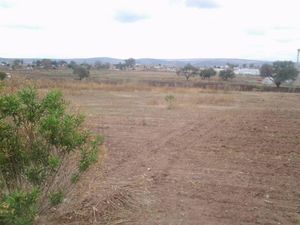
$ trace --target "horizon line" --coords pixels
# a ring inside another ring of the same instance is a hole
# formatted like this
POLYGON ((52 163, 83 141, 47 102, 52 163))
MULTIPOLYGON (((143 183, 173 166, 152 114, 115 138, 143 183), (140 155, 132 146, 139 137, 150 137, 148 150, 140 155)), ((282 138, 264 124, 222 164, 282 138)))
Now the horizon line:
POLYGON ((268 59, 258 59, 250 58, 252 59, 247 58, 229 57, 211 57, 187 58, 162 58, 148 57, 134 58, 136 57, 121 58, 105 56, 101 56, 83 57, 6 57, 0 56, 0 59, 56 59, 54 60, 63 59, 69 60, 76 59, 90 59, 103 58, 107 58, 119 60, 125 60, 131 58, 135 59, 136 60, 146 59, 161 60, 170 60, 174 61, 179 60, 203 60, 212 59, 217 60, 221 59, 226 60, 239 60, 258 61, 272 61, 281 60, 279 59, 274 60, 268 59))

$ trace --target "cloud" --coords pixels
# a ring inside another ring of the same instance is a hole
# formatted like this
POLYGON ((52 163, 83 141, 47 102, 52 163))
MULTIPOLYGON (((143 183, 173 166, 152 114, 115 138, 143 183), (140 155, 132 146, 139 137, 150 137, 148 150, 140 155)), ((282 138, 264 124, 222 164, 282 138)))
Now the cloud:
POLYGON ((13 29, 30 30, 39 30, 43 29, 42 27, 33 25, 18 24, 15 24, 11 25, 4 25, 0 26, 0 27, 4 28, 13 29))
POLYGON ((275 39, 277 42, 282 43, 289 43, 294 41, 294 39, 286 38, 287 39, 283 38, 281 39, 275 39))
POLYGON ((187 0, 186 2, 186 6, 200 9, 212 9, 217 8, 220 6, 213 0, 187 0))
POLYGON ((260 29, 250 29, 245 32, 249 35, 256 36, 262 36, 266 34, 266 32, 264 30, 260 29))
POLYGON ((115 20, 119 21, 117 22, 126 23, 132 23, 147 19, 148 17, 148 16, 141 14, 139 14, 127 11, 119 11, 115 16, 115 20))
POLYGON ((292 26, 282 26, 276 25, 278 26, 273 26, 272 29, 278 31, 286 31, 297 30, 297 28, 292 26))
POLYGON ((277 41, 278 43, 282 43, 283 44, 295 42, 295 43, 299 40, 296 38, 277 38, 273 40, 277 41))
POLYGON ((0 0, 0 8, 11 8, 12 6, 12 4, 6 1, 2 0, 0 0))

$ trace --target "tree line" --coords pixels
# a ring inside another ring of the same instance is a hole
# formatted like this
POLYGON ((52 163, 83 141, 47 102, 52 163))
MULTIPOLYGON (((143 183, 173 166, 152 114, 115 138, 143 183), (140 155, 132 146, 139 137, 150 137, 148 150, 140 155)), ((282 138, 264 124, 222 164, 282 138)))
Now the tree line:
MULTIPOLYGON (((73 61, 72 60, 68 66, 69 68, 73 69, 73 74, 74 74, 78 75, 80 80, 81 80, 88 77, 90 74, 90 70, 92 67, 90 64, 84 63, 78 65, 77 63, 73 61)), ((116 69, 124 70, 127 69, 134 69, 134 67, 136 64, 136 63, 135 59, 131 58, 130 58, 126 60, 125 61, 124 63, 120 63, 115 65, 116 69)), ((107 63, 103 64, 99 61, 97 63, 96 61, 93 68, 96 69, 100 70, 103 69, 108 69, 110 68, 110 64, 107 63)))
MULTIPOLYGON (((292 61, 276 61, 271 64, 264 64, 259 68, 260 76, 264 78, 269 78, 278 88, 282 84, 286 82, 291 82, 295 81, 299 73, 295 65, 292 61)), ((188 64, 181 68, 176 71, 177 75, 184 76, 187 81, 192 77, 198 76, 204 79, 208 79, 212 77, 217 75, 217 71, 213 68, 207 68, 201 69, 194 66, 190 64, 188 64)), ((218 76, 223 80, 233 79, 235 77, 234 68, 235 66, 229 63, 226 68, 219 71, 218 76)))
POLYGON ((77 63, 77 62, 73 60, 69 62, 68 62, 64 60, 42 59, 34 60, 30 63, 25 63, 23 59, 16 59, 14 60, 10 63, 3 61, 1 63, 2 67, 5 67, 14 70, 30 68, 31 69, 47 69, 72 68, 73 70, 74 65, 81 65, 87 67, 89 67, 89 69, 94 69, 98 70, 105 69, 109 69, 113 66, 118 69, 132 69, 134 68, 136 64, 136 60, 133 58, 129 58, 118 64, 104 63, 100 61, 96 61, 95 63, 77 63))
MULTIPOLYGON (((79 64, 74 61, 68 62, 64 60, 56 60, 46 59, 34 60, 32 63, 25 65, 23 59, 17 59, 13 60, 11 64, 3 62, 1 62, 2 66, 9 68, 13 70, 22 69, 26 67, 30 67, 32 69, 46 69, 46 70, 62 68, 67 68, 72 69, 74 74, 78 75, 80 80, 81 80, 89 76, 91 68, 92 69, 98 70, 115 68, 121 70, 135 69, 136 64, 136 60, 134 58, 130 58, 123 61, 113 65, 109 63, 103 63, 100 61, 96 61, 94 64, 82 63, 79 64)), ((298 72, 295 65, 292 61, 277 61, 272 64, 264 64, 259 68, 260 72, 260 76, 265 78, 268 77, 278 88, 283 83, 288 81, 292 82, 297 78, 298 72)), ((218 75, 223 80, 227 80, 235 78, 234 68, 238 66, 233 64, 227 64, 227 68, 220 70, 217 74, 217 71, 213 68, 207 68, 201 69, 196 67, 189 63, 176 71, 177 75, 184 76, 187 81, 192 77, 198 76, 204 79, 208 79, 212 77, 218 75)), ((0 76, 0 80, 3 80, 5 78, 5 74, 1 72, 0 76)), ((242 68, 246 68, 247 64, 243 64, 242 68)), ((250 68, 254 68, 254 66, 250 66, 250 68)))
MULTIPOLYGON (((188 80, 192 77, 197 76, 201 77, 203 79, 208 79, 216 75, 217 75, 217 71, 215 69, 211 68, 209 68, 201 69, 194 66, 189 63, 182 68, 178 69, 176 72, 177 75, 182 76, 183 76, 188 80)), ((222 80, 226 80, 231 79, 235 77, 234 71, 232 67, 229 67, 219 72, 219 76, 222 80)))
MULTIPOLYGON (((5 67, 13 70, 28 69, 44 69, 49 70, 53 69, 66 68, 72 69, 74 74, 78 75, 80 80, 81 80, 89 76, 91 69, 100 70, 105 70, 109 69, 113 67, 120 70, 134 69, 137 61, 133 58, 129 58, 120 63, 113 65, 109 63, 102 63, 101 61, 97 61, 93 64, 85 63, 78 63, 73 60, 68 63, 67 61, 63 60, 55 60, 47 59, 35 60, 29 64, 25 64, 23 59, 17 59, 13 60, 11 64, 5 62, 1 62, 1 65, 5 67)), ((7 76, 4 72, 0 74, 0 80, 2 80, 7 76)))

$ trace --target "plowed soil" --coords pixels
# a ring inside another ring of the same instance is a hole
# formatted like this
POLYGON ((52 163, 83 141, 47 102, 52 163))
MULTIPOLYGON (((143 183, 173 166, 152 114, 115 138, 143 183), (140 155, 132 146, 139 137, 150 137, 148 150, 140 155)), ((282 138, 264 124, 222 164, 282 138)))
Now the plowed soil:
POLYGON ((169 90, 135 91, 80 91, 69 93, 67 97, 73 105, 78 105, 87 115, 87 126, 94 131, 104 135, 106 139, 106 150, 100 163, 93 167, 67 196, 65 201, 61 206, 42 218, 39 224, 124 224, 147 225, 209 225, 300 224, 300 94, 236 92, 219 92, 207 93, 196 90, 178 91, 174 88, 169 90), (163 98, 168 94, 173 94, 177 100, 169 107, 163 98))

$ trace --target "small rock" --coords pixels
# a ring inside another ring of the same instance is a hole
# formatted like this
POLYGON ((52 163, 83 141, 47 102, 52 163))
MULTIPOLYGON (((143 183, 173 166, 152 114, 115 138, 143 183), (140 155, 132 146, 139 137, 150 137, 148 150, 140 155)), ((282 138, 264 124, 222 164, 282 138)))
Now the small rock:
POLYGON ((266 198, 269 199, 270 195, 269 197, 269 194, 266 194, 266 198))

